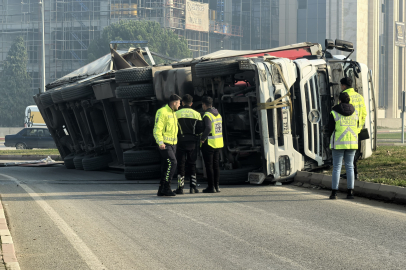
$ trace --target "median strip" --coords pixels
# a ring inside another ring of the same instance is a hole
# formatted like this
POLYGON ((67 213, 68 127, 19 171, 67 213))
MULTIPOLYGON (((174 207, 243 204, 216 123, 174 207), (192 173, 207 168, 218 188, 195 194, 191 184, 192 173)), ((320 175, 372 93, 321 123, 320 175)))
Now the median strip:
MULTIPOLYGON (((394 186, 377 183, 366 182, 355 180, 354 185, 354 192, 356 196, 366 197, 367 198, 384 200, 402 204, 406 204, 406 188, 398 186, 394 186)), ((331 190, 332 180, 332 176, 321 174, 309 172, 299 171, 294 178, 295 186, 312 187, 317 187, 331 190)), ((346 179, 340 179, 339 190, 345 192, 347 191, 346 179)))

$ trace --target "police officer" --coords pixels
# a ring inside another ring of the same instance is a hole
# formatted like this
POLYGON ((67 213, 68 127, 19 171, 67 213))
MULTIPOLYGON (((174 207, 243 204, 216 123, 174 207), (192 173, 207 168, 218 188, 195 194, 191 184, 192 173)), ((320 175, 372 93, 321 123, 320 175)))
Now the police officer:
POLYGON ((219 170, 220 156, 220 150, 224 145, 223 141, 222 130, 222 119, 217 109, 213 107, 212 108, 213 100, 211 97, 205 96, 202 99, 202 107, 205 112, 203 117, 204 127, 204 131, 201 138, 202 147, 201 148, 206 169, 207 179, 208 183, 208 187, 202 191, 205 193, 211 193, 220 192, 219 185, 219 176, 220 168, 219 170))
POLYGON ((162 159, 161 166, 161 180, 157 195, 160 196, 177 196, 169 187, 177 166, 176 151, 178 128, 178 121, 176 116, 176 112, 180 105, 181 98, 177 95, 171 95, 168 104, 157 111, 155 119, 155 124, 153 132, 154 137, 159 147, 162 159))
POLYGON ((339 97, 340 104, 334 106, 329 117, 328 134, 330 137, 330 148, 332 149, 333 161, 332 186, 332 193, 329 199, 336 199, 340 176, 343 157, 347 174, 347 187, 348 191, 347 196, 348 199, 353 199, 354 179, 354 169, 353 165, 355 153, 358 148, 358 114, 353 105, 349 104, 350 100, 350 96, 346 92, 342 92, 339 97))
MULTIPOLYGON (((367 113, 365 104, 363 96, 359 94, 352 88, 353 80, 349 77, 345 77, 340 80, 341 86, 342 91, 348 94, 350 98, 350 104, 352 104, 357 112, 358 112, 359 121, 357 134, 359 134, 365 122, 367 113)), ((360 149, 361 151, 361 141, 358 141, 358 149, 356 152, 354 159, 354 169, 355 179, 359 179, 358 174, 357 162, 361 156, 360 149)), ((340 176, 347 179, 347 174, 344 174, 340 176)))
POLYGON ((191 108, 193 101, 193 97, 187 93, 182 99, 182 108, 176 112, 179 127, 178 136, 178 142, 176 155, 178 164, 178 186, 175 192, 177 194, 183 194, 185 175, 190 179, 190 193, 198 193, 196 174, 196 163, 199 139, 202 132, 202 119, 200 113, 191 108))

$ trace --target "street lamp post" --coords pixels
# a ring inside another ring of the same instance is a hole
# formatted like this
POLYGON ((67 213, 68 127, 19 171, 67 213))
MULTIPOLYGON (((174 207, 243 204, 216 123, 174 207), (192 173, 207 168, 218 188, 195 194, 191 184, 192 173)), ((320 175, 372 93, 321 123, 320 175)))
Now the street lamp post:
POLYGON ((44 1, 46 0, 40 0, 42 1, 38 3, 41 5, 42 21, 42 92, 45 92, 45 78, 46 80, 45 73, 45 41, 44 28, 45 30, 44 23, 44 1))

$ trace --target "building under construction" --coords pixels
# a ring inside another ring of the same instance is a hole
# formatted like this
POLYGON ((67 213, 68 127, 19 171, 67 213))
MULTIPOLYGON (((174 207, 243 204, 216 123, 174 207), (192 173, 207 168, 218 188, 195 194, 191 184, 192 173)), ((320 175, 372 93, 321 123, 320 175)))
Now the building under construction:
MULTIPOLYGON (((236 27, 231 24, 231 15, 228 20, 225 20, 224 0, 207 0, 189 1, 193 4, 202 3, 207 10, 207 25, 200 29, 194 27, 187 22, 187 4, 188 0, 42 0, 44 4, 45 34, 45 52, 46 84, 65 75, 87 63, 87 50, 91 41, 99 36, 104 27, 121 20, 150 20, 159 22, 163 28, 170 29, 187 40, 189 49, 193 52, 194 57, 206 54, 210 52, 225 48, 231 49, 231 42, 234 38, 238 43, 243 32, 241 26, 236 27)), ((42 27, 41 6, 38 0, 0 0, 0 63, 5 60, 9 49, 16 37, 23 36, 25 40, 29 57, 28 70, 32 78, 32 90, 37 93, 41 83, 42 47, 42 27)))

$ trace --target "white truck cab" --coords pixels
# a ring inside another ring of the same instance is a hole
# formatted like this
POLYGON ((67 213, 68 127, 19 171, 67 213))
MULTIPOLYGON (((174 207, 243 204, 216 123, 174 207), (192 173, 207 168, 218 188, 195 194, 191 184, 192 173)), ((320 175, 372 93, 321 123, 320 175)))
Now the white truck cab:
POLYGON ((370 157, 376 148, 376 106, 371 74, 366 65, 348 60, 343 57, 328 58, 298 59, 293 61, 285 58, 271 59, 260 61, 253 59, 249 60, 258 73, 258 87, 261 125, 261 139, 263 146, 263 152, 265 168, 262 176, 260 172, 249 173, 253 183, 261 182, 256 180, 271 176, 274 180, 280 181, 295 177, 297 171, 304 170, 311 170, 332 164, 332 157, 329 145, 329 139, 322 130, 327 126, 329 117, 332 107, 338 103, 338 96, 341 91, 338 80, 346 76, 352 77, 354 83, 353 88, 364 97, 367 113, 367 117, 364 128, 368 129, 370 138, 362 142, 361 154, 364 159, 370 157))

